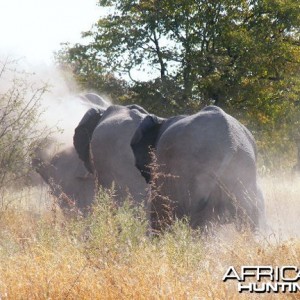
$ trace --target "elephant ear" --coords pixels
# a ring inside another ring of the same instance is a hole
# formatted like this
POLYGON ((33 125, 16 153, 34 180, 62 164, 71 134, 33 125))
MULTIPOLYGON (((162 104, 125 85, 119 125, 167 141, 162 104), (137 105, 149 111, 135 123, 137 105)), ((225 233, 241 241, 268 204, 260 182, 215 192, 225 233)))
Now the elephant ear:
POLYGON ((147 115, 140 124, 132 138, 131 143, 131 147, 133 151, 135 159, 135 164, 141 173, 141 174, 145 179, 148 184, 151 179, 151 172, 150 168, 151 158, 151 149, 155 149, 161 127, 165 120, 157 117, 153 115, 147 115))
POLYGON ((73 144, 79 157, 84 163, 88 171, 92 173, 92 169, 90 165, 90 142, 94 131, 96 127, 99 123, 104 112, 104 110, 94 108, 90 108, 83 117, 79 124, 76 128, 73 138, 73 144))

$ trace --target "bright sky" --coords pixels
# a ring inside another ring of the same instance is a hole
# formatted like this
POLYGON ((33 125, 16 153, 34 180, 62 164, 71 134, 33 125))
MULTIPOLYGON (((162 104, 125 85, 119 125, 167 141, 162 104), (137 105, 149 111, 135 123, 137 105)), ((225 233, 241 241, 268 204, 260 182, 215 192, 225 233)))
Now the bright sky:
POLYGON ((81 31, 88 31, 100 16, 103 9, 96 5, 97 0, 0 0, 0 54, 4 55, 11 54, 19 56, 24 56, 30 61, 37 63, 42 63, 51 64, 53 57, 53 52, 60 49, 60 43, 65 42, 80 42, 81 31))

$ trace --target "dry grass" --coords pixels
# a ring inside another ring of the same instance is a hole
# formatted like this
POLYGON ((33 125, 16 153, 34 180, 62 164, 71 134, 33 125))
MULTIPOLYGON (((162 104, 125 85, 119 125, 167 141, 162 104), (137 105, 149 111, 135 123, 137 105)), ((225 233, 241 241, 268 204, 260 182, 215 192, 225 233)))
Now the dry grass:
POLYGON ((266 209, 267 215, 270 225, 273 229, 277 238, 280 240, 290 237, 296 237, 300 238, 300 190, 300 176, 290 176, 286 178, 276 177, 266 177, 262 182, 263 189, 266 200, 266 209))
MULTIPOLYGON (((300 265, 300 240, 298 235, 300 200, 300 178, 286 179, 269 177, 263 180, 263 187, 266 197, 266 205, 269 222, 272 228, 270 232, 255 236, 249 233, 236 233, 231 226, 219 230, 209 237, 202 237, 199 232, 193 232, 182 222, 176 223, 171 231, 158 238, 151 238, 146 235, 147 227, 142 209, 133 209, 127 204, 119 210, 110 204, 110 195, 102 193, 92 215, 86 219, 63 219, 48 207, 34 212, 32 206, 29 213, 25 205, 5 209, 0 216, 0 299, 257 299, 298 299, 297 294, 238 294, 235 284, 222 282, 222 277, 229 266, 254 265, 300 265)), ((22 201, 32 203, 32 194, 22 201)))

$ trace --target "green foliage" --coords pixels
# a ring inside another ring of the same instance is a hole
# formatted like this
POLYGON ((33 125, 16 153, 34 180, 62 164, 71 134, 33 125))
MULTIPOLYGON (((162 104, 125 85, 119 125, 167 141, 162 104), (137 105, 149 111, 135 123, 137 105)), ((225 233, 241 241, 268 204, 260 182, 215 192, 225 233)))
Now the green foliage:
POLYGON ((30 156, 39 142, 41 142, 46 135, 46 129, 37 126, 40 114, 40 108, 39 101, 46 90, 46 86, 36 86, 30 82, 31 75, 26 73, 17 71, 17 61, 7 59, 0 62, 0 83, 1 85, 0 98, 0 187, 1 191, 13 184, 19 183, 24 180, 29 170, 30 164, 30 156))
MULTIPOLYGON (((125 72, 130 74, 137 69, 144 69, 160 80, 160 89, 161 95, 165 89, 165 80, 173 81, 178 88, 173 95, 180 93, 180 105, 196 102, 202 104, 213 102, 217 104, 237 103, 246 106, 255 102, 257 94, 262 92, 298 71, 299 61, 299 6, 295 0, 277 1, 273 0, 249 1, 196 1, 192 0, 182 1, 117 1, 99 1, 100 5, 114 7, 112 13, 100 19, 91 31, 84 33, 85 38, 92 40, 87 46, 77 44, 73 47, 67 45, 65 55, 76 64, 75 73, 82 72, 91 67, 99 74, 117 72, 125 72)), ((274 87, 275 91, 283 89, 281 81, 279 86, 274 87)), ((139 79, 137 84, 150 81, 139 79)), ((172 94, 165 96, 172 99, 172 94)))
POLYGON ((151 1, 121 0, 99 1, 99 5, 112 7, 109 14, 100 19, 89 32, 85 32, 83 36, 88 41, 84 46, 80 44, 66 46, 61 60, 71 65, 76 75, 85 86, 92 87, 87 82, 97 83, 96 91, 108 91, 106 76, 113 76, 115 84, 107 93, 115 93, 113 98, 122 103, 135 102, 139 103, 152 112, 165 116, 177 113, 192 113, 209 104, 215 104, 225 108, 239 118, 245 121, 255 132, 258 126, 269 134, 277 130, 289 136, 293 136, 299 113, 298 103, 300 94, 299 88, 300 60, 300 8, 298 0, 222 0, 218 1, 206 0, 155 0, 151 1), (126 82, 116 79, 118 75, 126 76, 130 79, 126 82))
POLYGON ((97 56, 97 50, 92 55, 91 50, 88 46, 77 45, 71 49, 69 44, 67 42, 56 55, 56 60, 62 70, 73 73, 76 81, 83 89, 90 91, 97 91, 102 93, 100 94, 106 94, 118 102, 127 102, 122 98, 130 93, 128 83, 124 80, 117 79, 113 73, 103 68, 101 61, 97 56))

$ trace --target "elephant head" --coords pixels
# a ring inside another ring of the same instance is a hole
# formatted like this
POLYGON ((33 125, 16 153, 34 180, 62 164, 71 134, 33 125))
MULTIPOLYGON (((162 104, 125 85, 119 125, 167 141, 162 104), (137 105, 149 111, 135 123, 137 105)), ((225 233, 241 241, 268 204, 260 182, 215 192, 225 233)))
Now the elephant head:
POLYGON ((36 171, 50 187, 51 193, 57 198, 61 208, 69 208, 75 206, 82 211, 86 211, 93 202, 95 191, 95 185, 93 177, 89 175, 83 164, 79 159, 74 149, 70 147, 70 148, 59 152, 51 158, 44 155, 44 151, 38 150, 35 156, 32 160, 32 164, 36 171))

